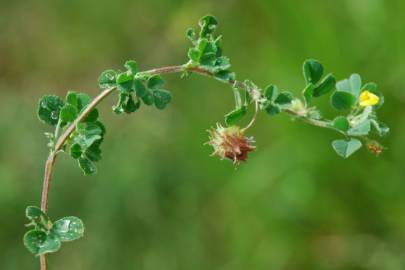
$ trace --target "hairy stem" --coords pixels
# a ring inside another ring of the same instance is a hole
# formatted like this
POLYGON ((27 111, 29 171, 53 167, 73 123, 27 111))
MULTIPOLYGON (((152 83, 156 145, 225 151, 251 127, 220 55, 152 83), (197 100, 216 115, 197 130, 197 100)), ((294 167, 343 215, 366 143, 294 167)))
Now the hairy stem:
MULTIPOLYGON (((97 105, 113 92, 117 89, 114 86, 113 88, 109 88, 103 91, 97 96, 93 100, 79 116, 75 120, 71 125, 67 127, 57 140, 54 147, 50 153, 46 162, 43 183, 43 187, 41 201, 41 210, 46 213, 48 210, 48 201, 50 186, 52 179, 53 170, 57 155, 63 148, 65 143, 73 132, 75 131, 77 125, 85 119, 97 105)), ((139 73, 139 74, 150 75, 154 75, 174 73, 187 72, 195 73, 213 78, 214 74, 200 67, 191 66, 185 65, 170 66, 153 69, 139 73)), ((301 117, 294 112, 289 110, 283 110, 283 112, 300 119, 309 124, 320 127, 329 128, 328 122, 301 117)), ((221 82, 226 82, 232 85, 237 85, 241 88, 246 89, 251 92, 257 89, 249 89, 243 82, 232 80, 221 82)), ((255 100, 255 113, 252 119, 244 129, 250 128, 255 122, 259 109, 259 103, 255 100)), ((45 255, 41 255, 40 258, 41 270, 47 270, 47 260, 45 255)), ((59 124, 54 134, 59 135, 59 124)))

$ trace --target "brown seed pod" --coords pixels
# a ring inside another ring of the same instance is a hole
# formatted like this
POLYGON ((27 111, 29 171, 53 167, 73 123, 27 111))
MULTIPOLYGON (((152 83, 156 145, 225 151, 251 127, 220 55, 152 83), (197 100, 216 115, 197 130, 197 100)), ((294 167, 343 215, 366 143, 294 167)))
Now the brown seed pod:
POLYGON ((243 130, 237 126, 233 126, 225 128, 218 124, 217 123, 217 128, 213 128, 207 132, 209 132, 209 139, 210 139, 207 143, 213 147, 215 151, 211 154, 218 156, 222 159, 226 158, 232 160, 234 164, 238 164, 242 161, 246 161, 248 157, 248 153, 255 150, 257 148, 253 144, 254 142, 253 137, 246 137, 243 130))

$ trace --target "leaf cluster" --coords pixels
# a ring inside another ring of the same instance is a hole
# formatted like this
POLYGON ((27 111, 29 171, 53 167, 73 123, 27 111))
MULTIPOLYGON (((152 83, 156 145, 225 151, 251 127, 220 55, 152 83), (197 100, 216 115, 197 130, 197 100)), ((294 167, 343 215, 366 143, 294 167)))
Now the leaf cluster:
POLYGON ((55 252, 59 250, 63 242, 69 242, 81 238, 84 233, 84 227, 83 223, 79 218, 71 216, 72 217, 65 217, 54 222, 52 222, 48 216, 39 208, 34 206, 28 206, 26 209, 26 216, 31 222, 26 226, 34 228, 30 230, 24 235, 24 244, 30 252, 37 256, 55 252))
MULTIPOLYGON (((104 126, 99 120, 99 114, 97 109, 92 109, 81 122, 76 125, 74 131, 59 151, 68 152, 73 159, 77 160, 79 166, 85 175, 94 174, 97 170, 95 163, 101 159, 101 145, 106 131, 104 126)), ((42 97, 39 103, 38 114, 39 119, 45 123, 55 127, 55 133, 47 133, 47 137, 51 140, 49 144, 53 151, 58 137, 60 129, 63 131, 76 121, 77 118, 89 105, 91 101, 90 97, 86 94, 73 91, 69 91, 64 100, 54 95, 50 95, 42 97)))
POLYGON ((102 72, 98 79, 100 89, 117 88, 118 90, 118 103, 113 107, 113 111, 118 114, 125 113, 129 114, 138 110, 142 103, 148 106, 154 105, 158 109, 164 109, 167 105, 171 101, 172 97, 171 93, 163 88, 164 80, 158 75, 151 75, 144 73, 138 72, 137 63, 133 60, 128 60, 124 66, 127 71, 116 71, 111 69, 102 72))
POLYGON ((216 36, 215 33, 218 23, 215 17, 207 15, 200 19, 199 23, 200 31, 197 33, 193 28, 189 28, 186 33, 193 46, 188 51, 189 62, 186 66, 190 67, 197 66, 209 72, 216 78, 220 80, 231 82, 235 81, 235 74, 230 69, 231 66, 229 58, 223 55, 222 42, 222 36, 216 36))

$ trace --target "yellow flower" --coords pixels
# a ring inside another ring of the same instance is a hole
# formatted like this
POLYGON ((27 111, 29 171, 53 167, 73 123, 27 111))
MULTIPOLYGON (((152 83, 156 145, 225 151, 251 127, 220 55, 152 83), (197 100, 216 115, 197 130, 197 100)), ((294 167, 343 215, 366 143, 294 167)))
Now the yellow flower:
POLYGON ((376 95, 372 93, 367 90, 366 90, 362 92, 359 98, 359 102, 360 106, 364 107, 368 106, 372 106, 375 105, 379 103, 379 97, 376 95))

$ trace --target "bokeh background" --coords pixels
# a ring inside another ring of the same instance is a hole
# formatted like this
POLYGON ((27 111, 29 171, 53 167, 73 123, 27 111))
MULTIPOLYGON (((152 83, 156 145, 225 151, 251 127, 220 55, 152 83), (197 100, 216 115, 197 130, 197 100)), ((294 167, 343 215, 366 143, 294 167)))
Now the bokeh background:
MULTIPOLYGON (((26 230, 24 212, 26 205, 39 205, 44 161, 47 154, 46 140, 43 134, 49 128, 39 122, 35 114, 39 96, 52 93, 64 96, 67 90, 74 89, 96 95, 98 74, 106 68, 121 68, 126 59, 136 59, 142 69, 185 63, 188 44, 184 31, 190 26, 195 26, 199 18, 208 13, 216 15, 220 23, 219 31, 224 34, 224 49, 240 79, 250 78, 262 86, 272 82, 297 94, 304 84, 301 72, 301 63, 308 57, 320 59, 328 70, 342 79, 354 72, 362 73, 364 81, 376 81, 387 98, 379 116, 391 127, 392 133, 383 143, 389 148, 378 159, 363 149, 348 160, 339 159, 329 144, 339 136, 333 132, 292 121, 286 116, 272 117, 262 114, 250 132, 257 140, 257 152, 251 155, 249 162, 236 169, 228 162, 209 157, 211 149, 202 144, 208 140, 206 130, 218 121, 233 107, 233 98, 229 87, 216 81, 196 76, 183 80, 176 75, 166 76, 168 89, 173 91, 174 100, 164 112, 145 106, 135 114, 118 116, 110 113, 116 97, 111 97, 100 106, 101 115, 109 130, 103 148, 104 156, 96 176, 84 177, 74 162, 64 155, 59 158, 50 197, 50 216, 55 219, 69 214, 83 218, 87 229, 84 239, 64 245, 60 252, 50 256, 50 269, 73 269, 206 270, 270 269, 285 270, 348 269, 392 270, 405 269, 405 91, 405 20, 403 14, 405 2, 397 0, 313 0, 301 1, 267 0, 238 1, 234 0, 176 1, 151 0, 139 1, 93 1, 75 0, 11 1, 1 0, 0 16, 0 269, 39 269, 38 262, 24 247, 21 240, 26 230)), ((334 115, 326 99, 318 101, 326 116, 334 115)))

